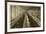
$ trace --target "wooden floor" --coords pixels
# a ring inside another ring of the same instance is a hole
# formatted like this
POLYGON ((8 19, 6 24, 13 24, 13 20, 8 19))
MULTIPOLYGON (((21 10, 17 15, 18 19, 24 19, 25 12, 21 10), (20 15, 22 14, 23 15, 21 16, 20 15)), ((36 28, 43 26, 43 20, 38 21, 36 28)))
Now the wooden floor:
MULTIPOLYGON (((16 23, 14 23, 13 27, 11 24, 11 28, 27 28, 28 27, 28 23, 27 25, 26 21, 24 25, 25 14, 23 14, 23 17, 22 15, 16 23), (27 27, 22 27, 25 25, 27 27)), ((29 23, 30 27, 40 27, 38 23, 37 25, 37 22, 31 17, 33 16, 30 16, 27 12, 27 14, 29 21, 30 25, 29 23)), ((15 21, 14 20, 14 22, 15 22, 15 21)))

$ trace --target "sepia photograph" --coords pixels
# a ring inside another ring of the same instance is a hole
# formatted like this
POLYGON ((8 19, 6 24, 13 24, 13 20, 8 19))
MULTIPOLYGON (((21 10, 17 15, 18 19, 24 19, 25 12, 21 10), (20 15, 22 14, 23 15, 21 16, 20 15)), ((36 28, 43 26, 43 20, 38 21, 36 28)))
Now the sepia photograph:
POLYGON ((40 8, 42 7, 39 7, 35 6, 37 7, 33 6, 12 6, 14 5, 10 6, 11 12, 10 11, 11 15, 10 18, 11 16, 11 22, 10 20, 11 24, 10 26, 12 27, 10 28, 23 28, 36 27, 40 27, 41 19, 40 10, 41 12, 40 8))
POLYGON ((13 32, 26 31, 30 31, 43 30, 43 4, 39 4, 35 3, 37 4, 33 3, 24 3, 12 2, 7 2, 7 32, 13 32))

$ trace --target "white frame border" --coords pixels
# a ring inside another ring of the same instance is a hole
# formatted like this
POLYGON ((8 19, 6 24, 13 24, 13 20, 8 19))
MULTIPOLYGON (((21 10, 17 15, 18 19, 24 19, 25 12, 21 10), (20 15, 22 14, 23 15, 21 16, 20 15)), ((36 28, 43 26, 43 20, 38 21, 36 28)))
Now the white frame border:
POLYGON ((24 31, 32 31, 39 30, 43 30, 43 4, 38 4, 26 3, 21 3, 11 2, 7 2, 7 32, 13 32, 24 31), (33 28, 18 28, 20 29, 16 28, 17 29, 13 28, 15 29, 10 29, 10 16, 9 18, 10 14, 10 5, 17 5, 28 6, 41 6, 41 27, 33 28))

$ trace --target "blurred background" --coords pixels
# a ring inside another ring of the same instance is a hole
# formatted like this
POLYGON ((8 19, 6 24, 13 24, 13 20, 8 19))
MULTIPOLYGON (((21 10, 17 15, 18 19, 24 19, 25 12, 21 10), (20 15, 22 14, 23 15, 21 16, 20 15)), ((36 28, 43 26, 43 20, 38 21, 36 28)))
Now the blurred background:
MULTIPOLYGON (((5 6, 5 0, 0 0, 0 34, 5 34, 5 8, 4 10, 5 6)), ((44 9, 45 7, 44 11, 45 10, 44 14, 45 12, 45 17, 46 17, 46 4, 46 0, 17 0, 18 1, 23 1, 34 2, 44 2, 45 4, 45 5, 44 9)), ((34 32, 22 33, 17 33, 18 34, 46 34, 46 24, 45 22, 45 26, 43 27, 45 27, 45 31, 43 32, 34 32)), ((46 18, 45 18, 44 22, 45 21, 46 23, 46 18)), ((12 34, 16 34, 16 33, 12 33, 12 34)), ((16 0, 15 0, 15 1, 16 1, 16 0)))

